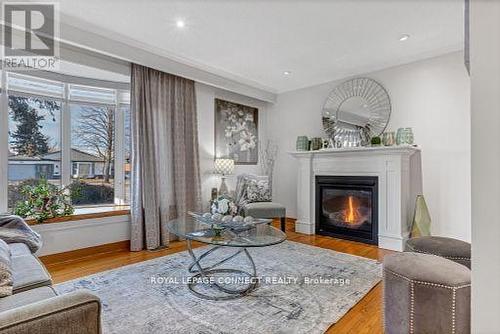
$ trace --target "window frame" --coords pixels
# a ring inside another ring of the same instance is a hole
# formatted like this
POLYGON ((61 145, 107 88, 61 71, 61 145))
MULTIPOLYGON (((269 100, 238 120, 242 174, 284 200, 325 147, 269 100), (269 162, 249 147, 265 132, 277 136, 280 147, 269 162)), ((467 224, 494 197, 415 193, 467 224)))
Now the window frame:
MULTIPOLYGON (((115 114, 115 130, 114 189, 114 205, 127 205, 126 201, 127 197, 125 193, 125 170, 124 166, 125 160, 125 118, 122 106, 131 105, 121 98, 123 91, 130 91, 130 85, 122 82, 113 82, 81 77, 81 83, 76 76, 56 75, 62 80, 53 80, 54 73, 46 73, 50 80, 59 82, 64 85, 64 92, 62 98, 46 95, 7 89, 7 71, 0 70, 1 81, 0 106, 0 213, 8 211, 8 177, 9 159, 8 155, 9 139, 9 118, 8 99, 9 95, 44 98, 61 102, 60 129, 61 167, 61 186, 66 187, 72 183, 71 142, 71 119, 70 104, 104 105, 113 107, 115 114), (113 104, 108 103, 74 100, 70 100, 70 85, 78 85, 115 90, 115 100, 113 104)), ((40 79, 46 79, 42 70, 31 73, 20 73, 40 79)), ((81 208, 88 207, 109 206, 109 204, 83 205, 77 207, 81 208)), ((15 73, 17 71, 8 71, 15 73)))
POLYGON ((8 155, 9 125, 8 104, 6 92, 6 73, 3 69, 1 72, 1 78, 0 85, 1 83, 0 104, 0 212, 7 212, 8 208, 8 155))

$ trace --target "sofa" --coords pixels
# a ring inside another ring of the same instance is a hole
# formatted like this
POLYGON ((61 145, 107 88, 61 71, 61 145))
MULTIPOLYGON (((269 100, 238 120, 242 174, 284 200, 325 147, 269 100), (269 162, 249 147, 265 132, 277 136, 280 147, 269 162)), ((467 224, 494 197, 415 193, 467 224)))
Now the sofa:
POLYGON ((36 256, 32 254, 27 246, 22 243, 13 243, 8 245, 11 255, 11 266, 13 286, 13 294, 0 299, 0 334, 86 334, 101 333, 100 303, 99 298, 89 292, 81 291, 58 295, 52 287, 51 277, 43 265, 36 256))

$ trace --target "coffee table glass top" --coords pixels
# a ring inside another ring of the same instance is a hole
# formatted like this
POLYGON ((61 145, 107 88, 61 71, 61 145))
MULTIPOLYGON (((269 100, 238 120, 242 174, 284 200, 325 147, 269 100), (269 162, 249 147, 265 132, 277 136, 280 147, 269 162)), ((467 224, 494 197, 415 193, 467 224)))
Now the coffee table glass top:
POLYGON ((172 220, 166 224, 168 231, 182 238, 198 241, 203 243, 223 246, 238 247, 262 247, 277 244, 283 242, 286 238, 286 234, 276 228, 267 224, 258 224, 250 228, 243 231, 235 231, 230 229, 226 229, 221 232, 220 236, 216 236, 215 230, 209 225, 199 222, 191 216, 187 215, 184 217, 172 220))

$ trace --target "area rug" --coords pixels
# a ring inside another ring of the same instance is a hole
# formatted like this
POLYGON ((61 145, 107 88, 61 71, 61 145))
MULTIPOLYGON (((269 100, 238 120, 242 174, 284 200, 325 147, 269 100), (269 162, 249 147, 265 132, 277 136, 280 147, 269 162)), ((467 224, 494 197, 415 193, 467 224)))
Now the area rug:
MULTIPOLYGON (((377 261, 289 241, 268 247, 248 249, 254 259, 261 279, 258 288, 243 298, 227 301, 210 301, 196 297, 188 289, 185 283, 187 277, 191 276, 186 269, 192 260, 186 251, 127 266, 56 285, 57 293, 64 293, 80 289, 89 289, 99 296, 102 302, 103 333, 201 333, 322 333, 330 326, 335 323, 381 280, 381 266, 377 261)), ((248 264, 244 257, 239 256, 224 264, 225 267, 244 267, 248 264)), ((224 249, 213 253, 213 260, 222 259, 232 249, 224 249)), ((194 253, 200 253, 208 248, 196 248, 194 253)))

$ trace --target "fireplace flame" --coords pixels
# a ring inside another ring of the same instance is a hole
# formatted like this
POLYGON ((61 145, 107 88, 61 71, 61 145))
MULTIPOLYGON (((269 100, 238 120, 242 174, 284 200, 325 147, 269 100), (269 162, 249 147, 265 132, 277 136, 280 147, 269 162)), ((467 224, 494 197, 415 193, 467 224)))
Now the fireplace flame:
POLYGON ((353 199, 352 196, 349 196, 348 199, 348 208, 346 218, 347 222, 352 224, 353 223, 355 222, 355 211, 353 203, 353 199))

